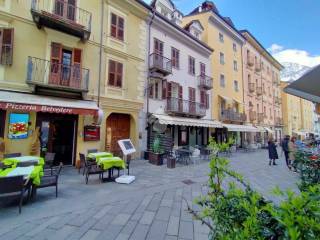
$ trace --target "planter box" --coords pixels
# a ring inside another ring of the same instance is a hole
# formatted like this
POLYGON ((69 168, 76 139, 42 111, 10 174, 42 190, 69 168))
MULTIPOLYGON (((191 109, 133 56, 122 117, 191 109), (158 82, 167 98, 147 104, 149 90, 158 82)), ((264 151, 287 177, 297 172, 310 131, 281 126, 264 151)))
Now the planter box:
POLYGON ((163 165, 163 154, 159 154, 151 152, 148 152, 148 157, 149 163, 153 164, 158 166, 163 165))

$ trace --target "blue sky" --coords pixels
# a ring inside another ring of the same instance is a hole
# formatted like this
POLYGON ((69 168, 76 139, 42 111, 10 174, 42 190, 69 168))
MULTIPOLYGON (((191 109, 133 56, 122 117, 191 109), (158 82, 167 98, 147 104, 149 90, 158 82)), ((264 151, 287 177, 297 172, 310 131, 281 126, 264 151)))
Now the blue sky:
MULTIPOLYGON (((247 29, 267 48, 281 61, 286 61, 292 58, 299 63, 306 65, 314 65, 320 62, 320 0, 213 0, 218 8, 221 15, 231 17, 233 21, 238 29, 247 29)), ((204 1, 202 0, 173 0, 179 10, 186 14, 204 1)), ((151 0, 145 0, 147 3, 151 0)))

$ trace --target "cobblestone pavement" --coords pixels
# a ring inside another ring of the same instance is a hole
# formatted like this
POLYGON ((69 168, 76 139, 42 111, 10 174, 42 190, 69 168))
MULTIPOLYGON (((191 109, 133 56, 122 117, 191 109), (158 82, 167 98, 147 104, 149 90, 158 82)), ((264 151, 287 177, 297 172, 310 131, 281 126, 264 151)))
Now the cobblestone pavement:
MULTIPOLYGON (((59 194, 57 200, 54 195, 54 189, 43 189, 39 190, 36 201, 23 206, 22 214, 18 215, 17 207, 7 207, 0 210, 0 239, 10 240, 15 239, 94 239, 135 239, 139 240, 148 239, 166 239, 170 240, 177 239, 208 239, 208 229, 197 221, 186 211, 187 203, 191 205, 194 198, 207 192, 206 184, 208 172, 208 162, 202 162, 196 165, 180 166, 174 169, 168 169, 164 166, 160 167, 150 165, 145 161, 140 160, 132 162, 132 174, 138 178, 132 185, 121 185, 114 183, 100 183, 95 175, 89 179, 89 184, 85 186, 84 177, 72 168, 65 168, 60 179, 59 194)), ((278 161, 279 165, 269 167, 266 151, 262 150, 254 153, 237 153, 230 157, 232 168, 244 175, 254 188, 273 201, 279 201, 269 192, 277 185, 283 189, 290 188, 297 190, 295 183, 299 180, 297 174, 288 171, 282 159, 278 161)))

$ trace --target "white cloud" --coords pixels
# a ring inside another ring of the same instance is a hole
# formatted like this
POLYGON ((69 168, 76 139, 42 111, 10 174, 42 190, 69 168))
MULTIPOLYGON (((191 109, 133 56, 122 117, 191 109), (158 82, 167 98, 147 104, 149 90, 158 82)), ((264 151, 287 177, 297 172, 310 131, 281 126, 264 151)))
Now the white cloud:
POLYGON ((284 62, 298 63, 298 64, 310 67, 316 66, 316 65, 320 64, 320 55, 313 55, 308 52, 304 50, 296 49, 287 49, 277 44, 272 44, 272 45, 268 50, 278 61, 283 63, 284 62))

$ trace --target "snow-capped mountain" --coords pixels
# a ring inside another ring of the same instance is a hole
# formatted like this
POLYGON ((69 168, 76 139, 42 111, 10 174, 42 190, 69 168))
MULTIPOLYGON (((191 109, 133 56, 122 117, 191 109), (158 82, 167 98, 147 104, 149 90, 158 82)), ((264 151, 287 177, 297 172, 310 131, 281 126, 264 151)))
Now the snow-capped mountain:
POLYGON ((292 81, 296 80, 301 77, 304 73, 310 69, 310 67, 302 65, 297 63, 287 62, 284 62, 280 63, 284 66, 284 70, 282 70, 281 75, 281 80, 284 81, 292 81))

